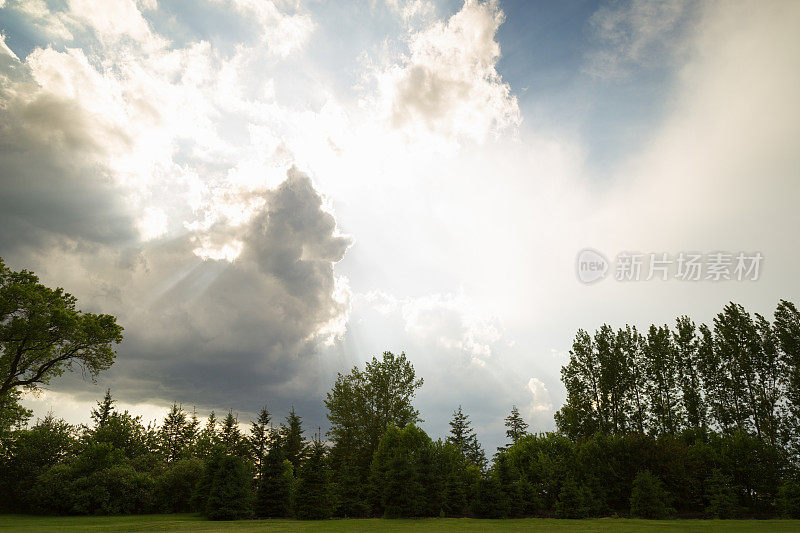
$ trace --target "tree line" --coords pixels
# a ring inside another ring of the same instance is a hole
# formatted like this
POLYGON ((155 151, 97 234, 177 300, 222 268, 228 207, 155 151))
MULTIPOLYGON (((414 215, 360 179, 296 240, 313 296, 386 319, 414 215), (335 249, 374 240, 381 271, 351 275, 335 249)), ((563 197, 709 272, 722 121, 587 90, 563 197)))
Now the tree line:
POLYGON ((144 424, 140 418, 117 409, 110 390, 91 412, 89 425, 73 426, 49 414, 30 425, 31 413, 19 405, 21 390, 34 388, 56 374, 39 369, 67 370, 69 363, 83 364, 96 373, 113 362, 112 344, 122 339, 113 317, 79 313, 70 295, 41 286, 32 274, 7 270, 0 264, 0 379, 11 384, 0 397, 0 507, 1 511, 55 514, 118 514, 164 512, 199 512, 212 519, 294 517, 307 520, 334 517, 583 517, 616 515, 649 518, 686 517, 800 517, 800 463, 798 425, 800 405, 800 314, 792 303, 781 300, 772 321, 729 303, 709 327, 679 317, 674 328, 653 325, 644 334, 629 326, 615 331, 605 324, 592 335, 579 330, 562 376, 568 399, 555 416, 557 431, 532 434, 516 406, 505 419, 507 442, 488 457, 469 418, 460 406, 454 410, 448 436, 434 440, 419 426, 422 421, 412 402, 423 382, 405 355, 388 352, 346 373, 340 373, 324 399, 330 428, 308 439, 301 418, 293 409, 279 422, 265 406, 246 426, 230 410, 220 421, 214 412, 204 419, 175 403, 160 424, 144 424))

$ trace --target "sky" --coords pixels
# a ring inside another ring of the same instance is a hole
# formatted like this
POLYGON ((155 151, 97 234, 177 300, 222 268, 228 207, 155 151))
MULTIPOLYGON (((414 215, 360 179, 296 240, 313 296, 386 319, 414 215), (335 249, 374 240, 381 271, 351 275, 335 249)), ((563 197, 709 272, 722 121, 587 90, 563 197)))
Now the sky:
POLYGON ((379 1, 348 2, 241 0, 0 1, 0 256, 12 268, 34 270, 45 284, 63 287, 77 297, 81 310, 114 314, 126 330, 114 366, 92 383, 73 373, 53 380, 46 390, 23 401, 39 417, 51 411, 74 423, 87 422, 90 408, 109 386, 121 407, 152 421, 174 402, 199 413, 234 411, 245 424, 263 404, 280 419, 294 405, 308 432, 327 427, 323 399, 337 375, 386 351, 405 352, 425 382, 414 401, 432 437, 446 436, 452 411, 461 404, 489 452, 505 441, 503 419, 515 404, 535 432, 554 430, 553 415, 566 397, 559 377, 577 329, 672 323, 680 314, 708 324, 729 300, 770 317, 780 298, 798 302, 800 155, 800 4, 795 2, 379 1), (586 284, 578 257, 586 248, 604 269, 602 278, 586 284), (683 261, 693 255, 702 268, 699 279, 686 279, 683 261))

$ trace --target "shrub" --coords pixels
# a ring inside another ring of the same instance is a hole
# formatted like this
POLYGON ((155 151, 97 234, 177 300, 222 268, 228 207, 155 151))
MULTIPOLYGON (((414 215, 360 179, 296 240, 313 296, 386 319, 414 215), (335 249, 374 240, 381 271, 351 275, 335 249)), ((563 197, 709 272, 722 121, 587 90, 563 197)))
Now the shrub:
POLYGON ((27 496, 29 506, 34 512, 44 514, 65 515, 73 512, 74 497, 72 485, 74 480, 74 474, 70 466, 66 464, 57 464, 39 476, 27 496))
POLYGON ((558 518, 585 518, 591 515, 591 495, 587 487, 583 486, 579 487, 572 477, 568 477, 563 484, 557 501, 555 507, 555 513, 558 518))
POLYGON ((194 510, 191 499, 194 491, 203 473, 203 462, 195 457, 190 459, 182 459, 170 464, 166 468, 156 480, 156 492, 160 510, 164 512, 177 513, 184 513, 194 510))
POLYGON ((663 519, 669 517, 672 512, 668 504, 668 495, 659 479, 648 471, 644 470, 639 472, 634 480, 630 500, 630 510, 631 516, 635 518, 656 519, 663 519))
POLYGON ((781 485, 778 494, 778 510, 783 518, 800 519, 800 483, 793 481, 787 481, 781 485))
POLYGON ((720 519, 734 518, 739 515, 738 496, 738 488, 733 485, 730 476, 724 475, 719 469, 715 469, 707 482, 706 495, 708 502, 706 513, 712 517, 720 519))

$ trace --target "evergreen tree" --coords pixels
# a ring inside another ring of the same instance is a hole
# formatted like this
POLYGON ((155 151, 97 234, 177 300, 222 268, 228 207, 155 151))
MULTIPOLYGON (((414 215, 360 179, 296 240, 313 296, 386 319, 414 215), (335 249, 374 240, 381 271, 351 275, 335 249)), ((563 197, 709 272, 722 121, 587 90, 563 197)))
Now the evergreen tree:
POLYGON ((252 516, 252 499, 251 474, 244 460, 240 457, 229 455, 222 455, 216 463, 208 496, 205 513, 208 518, 214 520, 234 520, 252 516))
POLYGON ((515 444, 519 439, 527 434, 528 425, 521 416, 521 415, 516 405, 513 405, 510 414, 505 418, 506 436, 510 441, 509 445, 515 444))
POLYGON ((296 414, 294 407, 292 407, 285 420, 285 424, 282 424, 280 432, 284 454, 286 459, 291 463, 295 472, 299 471, 301 464, 308 454, 309 445, 304 436, 304 431, 302 428, 302 418, 296 414))
POLYGON ((296 518, 303 520, 316 520, 329 518, 332 514, 330 492, 330 475, 325 458, 325 449, 321 441, 316 440, 312 446, 309 456, 302 464, 298 475, 296 493, 294 501, 294 513, 296 518))
POLYGON ((276 435, 268 450, 262 465, 261 474, 257 484, 256 502, 255 507, 256 516, 261 517, 276 518, 285 517, 290 514, 290 500, 292 477, 292 466, 285 458, 280 435, 276 435))
POLYGON ((243 436, 239 427, 237 418, 233 414, 230 409, 222 424, 219 440, 220 444, 227 454, 245 457, 249 455, 247 449, 247 444, 243 436))
POLYGON ((220 437, 217 418, 213 410, 208 417, 205 427, 200 432, 197 440, 196 449, 197 456, 202 459, 207 459, 211 456, 214 449, 218 446, 220 437))
POLYGON ((377 514, 382 514, 388 518, 423 516, 426 508, 424 481, 427 473, 432 467, 429 457, 432 442, 425 432, 412 423, 401 429, 389 425, 376 451, 371 467, 371 479, 374 495, 377 499, 375 510, 377 514))
POLYGON ((161 450, 163 455, 168 462, 173 462, 187 456, 194 444, 197 436, 195 426, 191 423, 182 407, 174 403, 163 422, 159 432, 159 438, 161 450))
POLYGON ((92 409, 90 415, 95 424, 95 428, 103 426, 114 411, 113 405, 115 402, 112 398, 109 387, 106 392, 103 400, 98 402, 97 403, 97 407, 92 409))
POLYGON ((257 477, 260 479, 263 474, 263 466, 271 441, 273 440, 270 414, 265 405, 259 412, 256 420, 251 422, 249 441, 252 456, 256 470, 257 477))
POLYGON ((460 404, 458 409, 453 412, 453 417, 449 424, 451 428, 450 435, 447 440, 461 450, 462 455, 471 463, 482 469, 485 468, 487 461, 483 450, 472 427, 468 415, 464 413, 460 404))

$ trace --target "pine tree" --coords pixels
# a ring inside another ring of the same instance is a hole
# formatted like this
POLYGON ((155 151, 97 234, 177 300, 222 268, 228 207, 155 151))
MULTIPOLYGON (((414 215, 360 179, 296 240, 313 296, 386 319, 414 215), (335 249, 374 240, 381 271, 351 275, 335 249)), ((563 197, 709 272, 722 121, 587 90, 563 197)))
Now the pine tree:
POLYGON ((295 507, 294 513, 296 518, 303 520, 316 520, 329 518, 331 514, 330 485, 330 475, 325 459, 325 449, 321 441, 315 440, 308 458, 303 462, 298 476, 296 494, 294 503, 295 507))
POLYGON ((257 477, 261 479, 263 466, 272 438, 271 416, 265 405, 259 412, 256 420, 251 422, 249 441, 252 455, 256 469, 257 477))
POLYGON ((486 466, 486 458, 483 450, 472 427, 467 414, 463 413, 462 407, 460 404, 458 408, 453 414, 453 419, 449 422, 451 429, 447 441, 455 445, 460 449, 463 456, 470 462, 482 469, 486 466))
POLYGON ((205 514, 211 520, 233 520, 252 516, 252 500, 251 475, 244 460, 238 456, 224 455, 219 458, 212 475, 212 479, 207 501, 205 514))
POLYGON ((230 409, 222 424, 220 436, 220 443, 227 454, 243 457, 247 456, 246 444, 239 427, 237 418, 233 414, 230 409))
POLYGON ((302 428, 302 418, 296 414, 293 406, 286 418, 285 424, 281 424, 280 434, 282 438, 283 451, 286 458, 292 465, 295 472, 299 471, 301 464, 307 455, 309 446, 304 436, 304 431, 302 428))
POLYGON ((211 456, 212 452, 219 443, 219 434, 217 418, 213 410, 208 417, 206 425, 200 432, 197 440, 196 449, 197 456, 202 459, 207 459, 211 456))
POLYGON ((103 400, 97 402, 97 408, 93 408, 90 415, 95 424, 95 428, 102 427, 113 413, 114 409, 113 405, 116 401, 112 399, 110 388, 106 392, 103 400))
POLYGON ((521 438, 527 434, 528 425, 521 416, 518 408, 514 405, 509 415, 505 418, 506 434, 507 438, 511 441, 508 445, 513 445, 521 438))
POLYGON ((194 444, 195 435, 192 426, 187 418, 186 412, 178 404, 173 404, 164 421, 159 431, 159 438, 161 450, 163 455, 168 462, 174 462, 186 455, 190 449, 194 444))
POLYGON ((271 444, 262 464, 261 474, 257 486, 255 510, 258 517, 272 518, 287 517, 290 513, 290 498, 292 475, 292 466, 285 458, 280 435, 277 435, 271 444))

